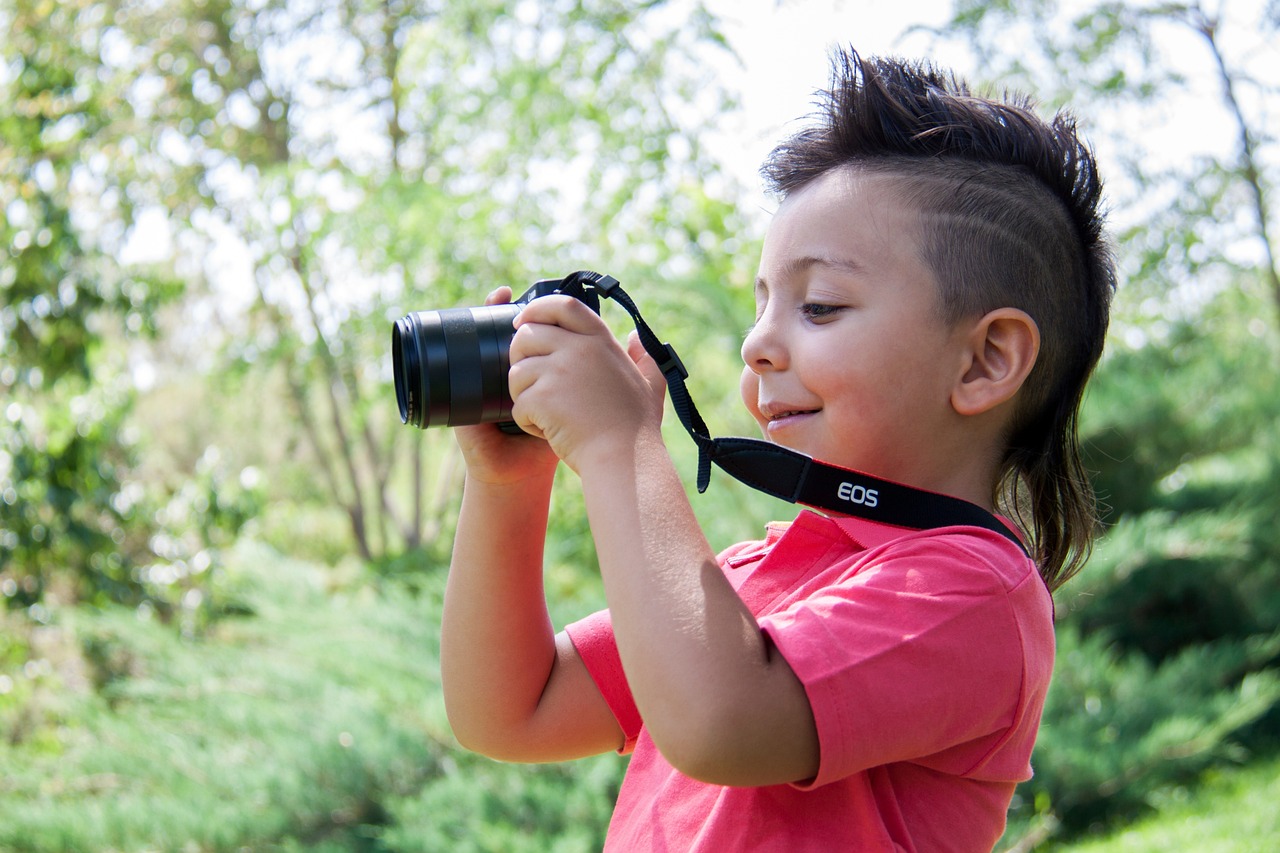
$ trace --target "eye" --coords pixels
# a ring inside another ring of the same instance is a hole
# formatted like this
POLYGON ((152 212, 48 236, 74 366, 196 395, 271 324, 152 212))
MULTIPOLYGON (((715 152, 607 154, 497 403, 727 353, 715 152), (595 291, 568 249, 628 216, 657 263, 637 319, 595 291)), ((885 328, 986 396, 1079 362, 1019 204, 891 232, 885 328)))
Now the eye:
POLYGON ((805 303, 800 306, 800 310, 806 319, 816 321, 830 318, 841 310, 841 306, 816 303, 805 303))

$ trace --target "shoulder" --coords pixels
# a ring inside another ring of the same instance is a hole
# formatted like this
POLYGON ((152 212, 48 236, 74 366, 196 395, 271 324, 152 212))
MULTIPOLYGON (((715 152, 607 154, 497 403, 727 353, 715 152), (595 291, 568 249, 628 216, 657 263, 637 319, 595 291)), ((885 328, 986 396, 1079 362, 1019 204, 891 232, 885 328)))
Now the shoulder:
POLYGON ((913 586, 922 584, 940 593, 951 587, 969 588, 975 586, 1008 593, 1030 584, 1039 586, 1047 599, 1048 594, 1034 562, 1012 541, 992 531, 976 527, 959 526, 904 533, 864 552, 861 561, 867 570, 879 570, 901 575, 913 586))
POLYGON ((870 547, 842 555, 834 549, 824 583, 806 591, 816 598, 840 599, 857 605, 861 620, 885 620, 893 624, 919 623, 920 630, 974 632, 1020 638, 1016 645, 1037 656, 1052 649, 1053 600, 1034 562, 1015 543, 995 532, 981 528, 958 526, 921 531, 881 532, 881 539, 870 547))
POLYGON ((893 602, 937 625, 935 619, 953 623, 971 645, 979 636, 991 639, 986 654, 1018 662, 1024 677, 1041 689, 1047 686, 1054 656, 1054 610, 1052 597, 1034 562, 1012 542, 993 532, 978 527, 942 528, 886 543, 878 554, 869 554, 868 574, 882 576, 871 581, 894 590, 893 602))
POLYGON ((973 748, 947 765, 962 774, 1038 708, 1046 689, 1053 659, 1052 614, 1049 596, 1029 558, 1001 535, 978 528, 944 528, 926 532, 899 531, 864 549, 830 550, 829 565, 784 606, 761 619, 761 625, 807 691, 822 745, 823 763, 820 780, 830 780, 867 767, 931 756, 973 741, 973 748))

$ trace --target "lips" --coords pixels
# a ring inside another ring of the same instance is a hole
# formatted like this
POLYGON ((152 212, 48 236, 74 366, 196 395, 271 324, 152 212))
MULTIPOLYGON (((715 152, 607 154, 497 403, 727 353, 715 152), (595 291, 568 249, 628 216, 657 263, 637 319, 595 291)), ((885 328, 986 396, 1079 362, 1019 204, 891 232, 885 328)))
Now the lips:
POLYGON ((795 417, 817 413, 821 409, 794 407, 789 404, 780 405, 760 405, 759 410, 762 417, 767 421, 772 423, 795 417))

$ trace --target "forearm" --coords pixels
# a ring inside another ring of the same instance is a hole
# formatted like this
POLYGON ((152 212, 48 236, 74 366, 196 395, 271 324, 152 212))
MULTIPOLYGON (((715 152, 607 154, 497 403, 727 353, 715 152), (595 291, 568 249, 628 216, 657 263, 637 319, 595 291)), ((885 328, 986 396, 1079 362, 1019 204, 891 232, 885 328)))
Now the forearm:
POLYGON ((468 480, 465 486, 445 596, 441 642, 441 669, 447 713, 458 739, 468 747, 489 753, 505 739, 517 735, 533 716, 555 660, 554 634, 543 593, 542 562, 552 475, 549 471, 523 484, 496 486, 468 480))
MULTIPOLYGON (((764 638, 755 620, 721 572, 695 518, 661 437, 663 376, 634 335, 624 351, 595 313, 569 297, 552 296, 533 300, 516 319, 509 376, 516 422, 544 440, 581 479, 619 652, 633 696, 654 741, 675 768, 705 781, 737 785, 758 785, 804 779, 817 771, 817 749, 812 716, 802 684, 764 638), (590 364, 595 377, 584 381, 585 364, 590 364)), ((615 724, 597 727, 597 735, 620 733, 615 724)))
POLYGON ((616 639, 631 689, 652 738, 673 765, 691 775, 724 784, 766 784, 803 778, 816 768, 816 738, 803 689, 763 635, 756 621, 725 578, 685 496, 684 489, 658 434, 643 436, 629 452, 615 452, 581 471, 589 517, 599 556, 616 639))

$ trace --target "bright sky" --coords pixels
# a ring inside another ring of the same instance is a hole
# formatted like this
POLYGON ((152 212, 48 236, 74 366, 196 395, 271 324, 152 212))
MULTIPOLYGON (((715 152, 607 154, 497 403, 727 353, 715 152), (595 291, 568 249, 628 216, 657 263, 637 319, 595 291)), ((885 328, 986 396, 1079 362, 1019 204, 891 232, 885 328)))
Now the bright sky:
MULTIPOLYGON (((950 18, 951 0, 720 0, 706 0, 710 9, 722 18, 727 35, 746 68, 725 70, 742 95, 744 126, 727 128, 734 141, 723 146, 723 153, 735 173, 749 181, 768 152, 790 130, 789 126, 812 111, 812 93, 828 82, 830 48, 847 44, 863 54, 896 54, 917 57, 926 48, 923 35, 902 36, 913 25, 938 26, 950 18)), ((931 54, 931 58, 945 64, 948 58, 931 54)))
MULTIPOLYGON (((758 182, 757 168, 772 146, 794 128, 788 125, 812 111, 811 92, 827 83, 829 48, 835 45, 851 45, 862 54, 891 54, 928 59, 974 80, 982 76, 969 66, 974 61, 958 44, 950 47, 922 33, 906 34, 913 26, 939 27, 949 19, 953 0, 705 0, 712 10, 722 17, 727 34, 746 68, 729 69, 731 84, 741 92, 744 108, 738 124, 725 120, 722 139, 712 140, 715 149, 738 179, 758 182)), ((1128 109, 1080 116, 1081 124, 1096 151, 1108 181, 1114 221, 1142 216, 1145 207, 1168 205, 1168 199, 1145 194, 1123 183, 1124 171, 1114 164, 1122 156, 1140 156, 1149 168, 1157 166, 1185 172, 1192 159, 1206 156, 1228 161, 1237 156, 1238 130, 1223 104, 1221 84, 1205 41, 1183 25, 1166 22, 1153 28, 1157 49, 1154 62, 1185 75, 1186 82, 1160 103, 1145 110, 1128 109)), ((1260 23, 1267 0, 1200 0, 1206 12, 1223 16, 1217 37, 1233 73, 1264 83, 1280 79, 1280 46, 1260 23)), ((1274 93, 1255 85, 1237 84, 1236 91, 1256 132, 1275 128, 1280 118, 1274 93)), ((1099 4, 1094 0, 1061 0, 1058 20, 1065 23, 1077 12, 1099 4)), ((1028 33, 1015 27, 1005 34, 1006 50, 1015 52, 1028 33)), ((1230 253, 1257 254, 1259 245, 1237 244, 1230 253)), ((1276 149, 1275 145, 1259 147, 1257 154, 1267 163, 1276 149)), ((1143 75, 1135 55, 1135 77, 1143 75)), ((1133 3, 1151 7, 1155 0, 1133 3)))
MULTIPOLYGON (((721 72, 742 98, 742 112, 718 119, 719 135, 708 142, 734 177, 758 188, 758 167, 771 148, 813 110, 812 92, 828 83, 830 48, 849 44, 863 54, 893 54, 926 58, 971 77, 970 57, 957 45, 952 55, 925 33, 906 34, 913 26, 939 27, 949 19, 953 0, 704 0, 720 21, 742 63, 741 68, 725 59, 721 72)), ((1179 160, 1202 153, 1231 157, 1235 146, 1231 123, 1221 111, 1221 95, 1205 50, 1184 29, 1177 40, 1166 49, 1160 61, 1184 67, 1208 108, 1182 101, 1160 114, 1111 117, 1124 125, 1111 131, 1128 149, 1141 150, 1149 162, 1179 160)), ((1251 58, 1251 74, 1263 80, 1280 78, 1280 52, 1261 32, 1241 32, 1238 24, 1257 19, 1253 11, 1268 0, 1237 0, 1228 7, 1236 27, 1232 33, 1220 33, 1234 58, 1251 58)), ((171 250, 165 240, 148 239, 128 247, 139 256, 171 250)), ((1104 164, 1109 158, 1108 141, 1090 133, 1104 164)), ((1259 128, 1268 126, 1266 108, 1250 110, 1259 128)), ((1067 9, 1090 5, 1092 0, 1062 0, 1067 9)), ((158 228, 140 226, 135 233, 154 235, 158 228)), ((150 219, 163 220, 163 211, 149 211, 150 219)), ((685 5, 677 2, 669 8, 676 15, 685 5)), ((1009 33, 1012 51, 1019 34, 1009 33)), ((1113 200, 1120 187, 1112 182, 1113 200)), ((1214 0, 1205 1, 1213 12, 1214 0)))

